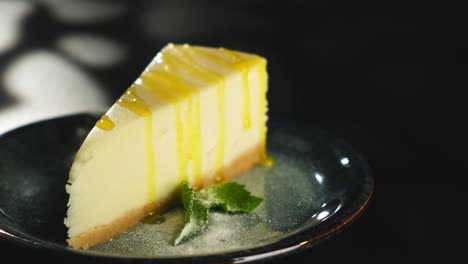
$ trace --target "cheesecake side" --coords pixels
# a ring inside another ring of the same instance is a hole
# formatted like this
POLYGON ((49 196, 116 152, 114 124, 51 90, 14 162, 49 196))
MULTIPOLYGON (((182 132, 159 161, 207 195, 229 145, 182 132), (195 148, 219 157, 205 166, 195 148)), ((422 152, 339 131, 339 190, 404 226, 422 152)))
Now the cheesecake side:
POLYGON ((70 178, 66 188, 70 195, 69 206, 65 222, 69 236, 68 242, 71 247, 85 249, 107 240, 131 227, 151 213, 160 213, 177 203, 180 181, 187 180, 195 188, 229 180, 264 160, 266 155, 266 91, 267 87, 266 62, 263 58, 253 55, 220 49, 177 45, 166 47, 161 58, 156 57, 121 99, 105 115, 112 123, 111 129, 96 126, 90 133, 78 152, 70 172, 70 178), (169 61, 166 65, 164 59, 169 61))

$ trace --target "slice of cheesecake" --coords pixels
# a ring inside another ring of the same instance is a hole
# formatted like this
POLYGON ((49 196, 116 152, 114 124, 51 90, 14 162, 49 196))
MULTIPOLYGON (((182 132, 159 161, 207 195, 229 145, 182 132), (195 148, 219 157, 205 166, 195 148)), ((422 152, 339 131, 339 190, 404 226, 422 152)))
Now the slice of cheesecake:
POLYGON ((107 240, 124 231, 153 212, 160 212, 178 200, 178 193, 181 181, 187 180, 195 188, 227 180, 259 163, 266 162, 267 81, 266 60, 260 56, 219 48, 168 44, 151 62, 139 77, 121 97, 96 124, 89 134, 76 155, 66 189, 70 196, 65 224, 68 228, 68 244, 72 247, 85 249, 107 240))

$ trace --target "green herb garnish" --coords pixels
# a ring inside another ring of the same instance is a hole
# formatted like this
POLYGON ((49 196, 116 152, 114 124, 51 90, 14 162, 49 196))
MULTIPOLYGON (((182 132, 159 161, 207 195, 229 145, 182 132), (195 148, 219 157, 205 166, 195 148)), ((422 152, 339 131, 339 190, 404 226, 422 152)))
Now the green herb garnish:
POLYGON ((187 182, 182 182, 182 199, 183 205, 186 211, 185 216, 185 224, 181 231, 178 234, 174 242, 175 246, 192 238, 200 233, 206 228, 208 221, 208 215, 210 210, 213 209, 229 213, 250 213, 264 200, 260 198, 252 195, 245 188, 245 186, 235 182, 230 182, 223 184, 207 187, 197 191, 191 188, 187 182))

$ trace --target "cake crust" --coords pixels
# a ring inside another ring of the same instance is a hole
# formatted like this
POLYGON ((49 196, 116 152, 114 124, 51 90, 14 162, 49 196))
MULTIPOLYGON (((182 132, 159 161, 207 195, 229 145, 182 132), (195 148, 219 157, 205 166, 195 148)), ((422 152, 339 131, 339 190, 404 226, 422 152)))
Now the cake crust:
MULTIPOLYGON (((149 204, 139 208, 132 210, 109 224, 97 227, 91 230, 70 238, 67 241, 70 247, 78 249, 88 249, 100 243, 104 242, 125 231, 152 213, 161 213, 174 206, 176 201, 168 200, 149 204)), ((228 165, 223 168, 223 172, 216 173, 214 177, 208 178, 198 183, 194 183, 194 187, 202 187, 217 183, 219 178, 226 181, 238 176, 260 162, 263 149, 259 145, 247 151, 228 165)))

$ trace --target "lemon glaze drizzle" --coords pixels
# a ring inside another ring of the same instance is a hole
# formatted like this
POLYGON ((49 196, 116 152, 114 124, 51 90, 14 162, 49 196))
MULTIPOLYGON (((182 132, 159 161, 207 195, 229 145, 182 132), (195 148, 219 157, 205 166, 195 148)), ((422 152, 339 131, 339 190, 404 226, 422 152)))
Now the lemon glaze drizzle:
POLYGON ((184 139, 183 130, 183 123, 181 115, 181 107, 180 103, 175 104, 176 128, 176 140, 177 138, 176 147, 178 163, 178 178, 180 182, 181 182, 187 179, 187 159, 184 155, 183 148, 184 139))
POLYGON ((187 136, 183 134, 191 128, 186 124, 186 129, 184 129, 182 118, 182 99, 183 99, 191 95, 190 88, 186 88, 186 84, 177 79, 177 75, 173 76, 167 72, 155 71, 148 71, 143 74, 142 78, 144 86, 147 88, 157 96, 164 101, 174 105, 175 117, 176 139, 176 152, 178 164, 178 177, 179 181, 185 181, 188 177, 188 156, 186 152, 187 136))
MULTIPOLYGON (((265 167, 269 167, 273 165, 274 161, 271 157, 267 155, 266 146, 266 138, 267 128, 266 124, 267 120, 267 103, 266 99, 267 87, 266 60, 260 57, 256 56, 252 59, 247 60, 243 60, 233 51, 221 47, 219 50, 235 62, 231 64, 231 68, 243 71, 243 82, 244 102, 250 102, 250 92, 248 76, 249 74, 248 67, 256 67, 259 78, 259 88, 260 90, 258 115, 259 119, 260 157, 259 165, 265 167)), ((243 109, 244 117, 244 128, 248 130, 251 126, 250 121, 250 104, 244 105, 244 111, 243 109), (249 118, 245 118, 246 112, 249 118)), ((209 53, 209 56, 214 59, 215 55, 209 53)), ((208 57, 208 52, 198 49, 207 55, 208 57)), ((221 58, 216 61, 220 62, 221 58)))
MULTIPOLYGON (((209 70, 203 67, 185 50, 187 46, 175 50, 182 59, 180 60, 172 55, 168 56, 169 60, 177 61, 180 67, 187 71, 194 76, 217 87, 218 103, 218 142, 216 152, 215 170, 218 174, 217 180, 224 180, 224 175, 222 171, 224 161, 225 137, 225 124, 224 120, 225 112, 225 103, 224 105, 225 97, 225 85, 223 76, 209 70)), ((201 137, 200 133, 201 129, 200 124, 201 124, 200 115, 200 99, 198 98, 195 102, 196 113, 194 118, 199 119, 194 123, 198 126, 193 129, 196 134, 191 136, 192 140, 196 146, 193 147, 198 156, 198 161, 194 162, 194 176, 195 182, 201 182, 201 167, 202 163, 201 148, 201 137)))
POLYGON ((132 85, 117 102, 117 104, 144 118, 145 125, 144 132, 144 137, 146 142, 145 147, 146 156, 147 162, 147 199, 149 203, 154 203, 156 200, 156 173, 155 158, 153 146, 154 145, 153 140, 152 115, 151 111, 147 107, 144 102, 136 93, 135 89, 135 85, 132 85))
MULTIPOLYGON (((189 55, 190 51, 186 48, 189 46, 185 45, 179 50, 185 60, 188 60, 192 67, 196 68, 199 74, 206 74, 210 76, 212 80, 208 81, 216 85, 217 101, 218 116, 217 129, 218 130, 215 159, 215 180, 218 182, 225 181, 224 172, 223 170, 226 140, 225 115, 225 91, 226 87, 225 82, 223 76, 202 66, 198 61, 194 60, 190 54, 189 55)), ((227 63, 223 60, 219 59, 215 59, 217 63, 223 64, 227 63)), ((205 54, 201 54, 202 56, 205 54)), ((215 58, 211 58, 212 60, 215 58)))
MULTIPOLYGON (((184 80, 177 74, 176 69, 179 68, 187 69, 181 61, 166 51, 162 55, 163 62, 168 66, 165 73, 169 74, 165 80, 167 83, 171 83, 171 87, 176 87, 176 93, 181 94, 186 98, 187 98, 186 103, 187 108, 186 112, 184 125, 186 126, 182 134, 182 146, 178 149, 182 151, 181 157, 183 159, 178 161, 183 174, 179 174, 179 179, 187 180, 189 176, 189 165, 192 164, 192 174, 196 180, 201 179, 201 149, 199 125, 200 121, 199 109, 200 105, 200 100, 199 96, 196 92, 196 88, 191 84, 184 80), (197 112, 199 116, 195 116, 197 112)), ((180 130, 180 126, 175 129, 180 130)), ((169 46, 169 48, 173 48, 173 46, 169 46)))
MULTIPOLYGON (((217 86, 218 108, 219 112, 218 119, 218 141, 216 153, 216 169, 220 171, 223 167, 225 146, 225 84, 223 76, 203 67, 188 54, 183 49, 181 53, 184 60, 188 60, 189 64, 166 52, 162 54, 167 65, 166 72, 155 72, 149 71, 142 75, 142 86, 150 90, 166 101, 175 104, 175 123, 177 134, 177 155, 179 162, 179 179, 188 179, 188 161, 193 160, 194 177, 197 182, 201 178, 201 155, 200 100, 199 95, 195 93, 194 88, 185 81, 181 79, 175 71, 177 67, 184 69, 193 75, 217 86), (188 98, 187 103, 186 128, 183 127, 181 103, 177 97, 188 98), (169 86, 172 92, 160 87, 161 86, 169 86)), ((155 192, 156 174, 152 135, 152 122, 151 113, 143 102, 136 94, 132 85, 117 103, 140 116, 145 117, 145 138, 147 142, 146 153, 148 164, 148 200, 151 202, 155 201, 155 192)), ((218 50, 236 60, 234 65, 220 58, 216 61, 230 64, 233 68, 242 70, 243 94, 243 125, 245 131, 251 128, 250 90, 248 77, 250 72, 244 67, 256 63, 258 59, 251 61, 243 61, 232 51, 221 48, 218 50)), ((273 160, 266 155, 266 113, 267 107, 265 98, 267 85, 264 59, 262 66, 258 67, 260 79, 260 130, 261 158, 260 165, 265 166, 271 166, 273 160)), ((206 56, 212 59, 218 56, 202 52, 206 56)))
MULTIPOLYGON (((217 92, 218 106, 217 104, 218 112, 218 127, 217 125, 218 133, 218 138, 216 146, 216 151, 215 170, 217 174, 215 179, 217 182, 221 182, 225 180, 224 170, 223 172, 224 164, 226 137, 225 108, 225 103, 226 99, 225 96, 226 86, 224 78, 222 75, 213 71, 209 72, 218 79, 217 92)), ((193 49, 197 54, 206 58, 218 64, 221 64, 233 70, 237 70, 234 65, 221 58, 210 53, 200 48, 194 47, 193 49)), ((198 65, 201 63, 197 63, 198 65)))
POLYGON ((195 94, 193 98, 192 104, 193 114, 192 118, 193 122, 191 128, 192 135, 189 137, 193 140, 192 151, 194 158, 194 169, 193 167, 195 178, 195 182, 200 185, 202 173, 202 164, 201 133, 201 123, 200 98, 199 94, 195 94))
MULTIPOLYGON (((243 111, 244 118, 243 123, 244 130, 249 130, 251 127, 250 91, 249 82, 249 72, 247 68, 255 66, 258 70, 259 75, 260 89, 259 115, 260 153, 260 165, 266 167, 272 166, 274 162, 272 158, 267 156, 266 147, 266 119, 267 105, 266 98, 267 86, 266 61, 256 55, 254 59, 248 60, 243 60, 233 51, 222 48, 217 49, 234 60, 234 63, 230 63, 199 48, 195 48, 197 54, 204 56, 220 64, 223 64, 235 70, 242 70, 244 104, 243 111)), ((187 64, 175 57, 170 58, 177 60, 180 66, 192 74, 209 82, 214 83, 222 83, 224 89, 218 89, 218 104, 223 105, 218 107, 223 110, 220 114, 220 120, 218 120, 219 130, 223 136, 221 140, 217 145, 222 151, 217 150, 217 153, 223 153, 218 156, 216 163, 216 168, 223 168, 225 137, 224 109, 225 91, 224 77, 218 73, 205 68, 199 62, 194 60, 190 54, 188 49, 189 45, 185 45, 181 48, 172 45, 171 48, 177 51, 182 58, 188 62, 187 64), (208 80, 214 77, 214 81, 208 80)), ((222 172, 218 180, 223 180, 222 172)), ((200 141, 194 140, 200 144, 200 141)))
POLYGON ((103 130, 108 131, 112 130, 115 126, 114 122, 108 117, 110 116, 104 115, 103 115, 100 120, 97 121, 95 125, 99 128, 103 130))
POLYGON ((193 165, 192 169, 194 177, 195 182, 198 182, 201 178, 201 158, 200 119, 200 100, 198 94, 188 98, 187 107, 186 117, 187 131, 186 142, 187 146, 186 159, 189 161, 193 161, 193 165))
MULTIPOLYGON (((251 114, 250 105, 251 103, 250 96, 249 73, 248 68, 244 67, 246 65, 238 64, 234 64, 234 66, 242 71, 242 81, 243 103, 243 127, 245 131, 250 130, 251 126, 251 114)), ((219 48, 218 50, 232 59, 237 63, 239 63, 243 60, 233 51, 223 48, 219 48)))
POLYGON ((248 80, 249 74, 247 69, 243 69, 242 72, 242 80, 243 86, 242 84, 243 96, 243 126, 244 130, 250 130, 251 126, 251 118, 250 101, 251 103, 250 97, 250 93, 249 78, 248 80))
MULTIPOLYGON (((188 179, 188 169, 189 161, 192 161, 193 180, 197 183, 201 181, 202 160, 201 149, 201 137, 200 126, 201 122, 200 111, 200 98, 196 88, 191 84, 181 78, 174 69, 181 68, 190 72, 193 76, 199 73, 193 70, 189 65, 176 57, 164 51, 161 54, 161 62, 166 63, 165 72, 158 71, 155 79, 167 85, 172 89, 174 93, 184 98, 187 98, 186 103, 187 109, 184 123, 186 127, 182 130, 183 123, 181 118, 176 117, 176 127, 178 140, 177 144, 182 144, 177 146, 179 170, 179 180, 184 180, 188 179)), ((176 115, 181 115, 181 109, 179 105, 176 108, 176 115)), ((172 45, 167 48, 171 49, 175 47, 172 45)))
MULTIPOLYGON (((259 165, 265 167, 269 167, 274 164, 274 160, 267 155, 266 146, 266 138, 267 126, 266 128, 267 106, 266 96, 267 88, 266 61, 264 59, 257 56, 253 59, 245 61, 240 61, 240 58, 232 51, 222 48, 218 49, 233 60, 235 64, 230 63, 219 57, 201 48, 195 47, 193 48, 201 55, 219 64, 226 66, 232 70, 243 70, 243 82, 244 102, 250 102, 250 96, 248 84, 248 71, 246 68, 255 66, 258 72, 260 91, 258 115, 259 121, 259 126, 260 158, 259 165), (246 93, 248 98, 245 98, 246 93)), ((246 108, 244 104, 244 117, 243 124, 245 129, 250 127, 249 119, 245 118, 246 112, 249 116, 251 111, 249 103, 246 108)))

